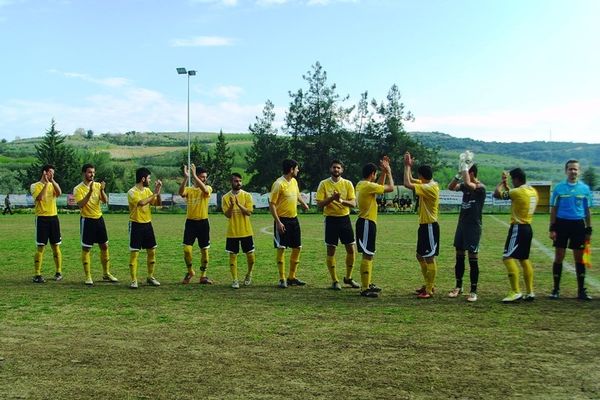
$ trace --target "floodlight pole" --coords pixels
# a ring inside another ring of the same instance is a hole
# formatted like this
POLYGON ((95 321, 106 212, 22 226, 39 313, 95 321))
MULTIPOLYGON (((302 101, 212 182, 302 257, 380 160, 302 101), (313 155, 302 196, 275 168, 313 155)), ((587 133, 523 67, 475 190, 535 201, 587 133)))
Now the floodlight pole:
POLYGON ((186 70, 186 68, 176 68, 179 75, 183 74, 187 75, 187 126, 188 148, 188 186, 191 186, 191 142, 190 121, 190 76, 195 76, 197 71, 191 70, 186 70))

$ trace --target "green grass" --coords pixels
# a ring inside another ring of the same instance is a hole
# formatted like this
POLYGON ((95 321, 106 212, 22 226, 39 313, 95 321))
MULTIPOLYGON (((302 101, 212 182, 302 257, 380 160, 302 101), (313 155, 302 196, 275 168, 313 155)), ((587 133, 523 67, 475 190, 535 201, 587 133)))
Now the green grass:
MULTIPOLYGON (((444 296, 454 286, 452 237, 457 215, 441 215, 442 242, 437 283, 438 297, 419 302, 412 293, 422 280, 414 258, 416 215, 380 215, 373 281, 385 289, 380 299, 361 299, 356 290, 330 291, 324 260, 321 215, 300 215, 304 241, 299 276, 310 284, 303 288, 275 289, 277 278, 271 236, 260 231, 271 231, 272 219, 266 214, 253 216, 257 248, 257 261, 253 286, 232 290, 224 246, 225 217, 211 214, 212 241, 210 275, 217 283, 212 286, 178 284, 185 272, 180 243, 185 215, 157 214, 153 221, 159 245, 156 277, 163 283, 159 289, 143 285, 136 292, 128 289, 127 215, 107 214, 113 271, 122 281, 117 286, 99 282, 92 288, 84 287, 78 236, 78 215, 61 215, 65 280, 32 285, 33 215, 1 216, 0 226, 0 399, 78 399, 82 398, 145 399, 252 398, 268 399, 353 398, 416 399, 504 399, 508 398, 561 399, 600 399, 600 300, 586 303, 575 301, 575 277, 570 273, 563 274, 563 299, 555 302, 545 299, 551 286, 551 259, 535 245, 532 252, 538 298, 535 302, 507 305, 499 303, 509 287, 500 258, 507 228, 500 223, 509 217, 485 215, 481 255, 480 301, 473 304, 444 296)), ((546 236, 547 214, 535 219, 534 232, 541 245, 551 248, 546 236)), ((591 295, 600 294, 600 274, 597 267, 588 271, 591 295)), ((53 274, 51 252, 47 249, 43 265, 46 278, 53 274)), ((94 279, 101 280, 97 248, 93 252, 94 279)), ((245 271, 245 257, 239 257, 240 275, 245 271)), ((143 277, 145 257, 142 253, 139 269, 143 277)), ((343 254, 338 254, 338 263, 343 265, 343 254)))

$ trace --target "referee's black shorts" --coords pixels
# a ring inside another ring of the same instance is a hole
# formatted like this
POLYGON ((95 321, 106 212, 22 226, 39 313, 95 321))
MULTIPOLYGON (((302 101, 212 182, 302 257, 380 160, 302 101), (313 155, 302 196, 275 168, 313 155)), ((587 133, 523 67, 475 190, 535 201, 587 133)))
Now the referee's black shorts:
POLYGON ((557 218, 555 222, 555 226, 556 238, 553 243, 554 247, 565 249, 567 248, 581 250, 585 248, 585 222, 583 219, 575 220, 570 220, 557 218))

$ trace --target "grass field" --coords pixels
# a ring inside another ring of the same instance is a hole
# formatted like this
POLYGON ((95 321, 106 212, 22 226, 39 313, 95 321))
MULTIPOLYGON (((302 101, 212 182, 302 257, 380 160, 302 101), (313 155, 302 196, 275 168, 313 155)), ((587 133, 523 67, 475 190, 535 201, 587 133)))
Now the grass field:
MULTIPOLYGON (((509 289, 501 259, 508 215, 485 215, 481 255, 480 300, 473 304, 444 296, 454 286, 452 237, 457 216, 445 214, 441 219, 442 240, 436 298, 418 301, 412 293, 421 283, 420 271, 414 259, 416 215, 380 215, 373 281, 385 289, 380 299, 362 299, 354 289, 332 292, 324 261, 321 216, 300 215, 304 245, 298 276, 308 282, 307 287, 278 289, 271 238, 271 218, 267 214, 253 216, 257 247, 257 261, 253 286, 232 290, 224 247, 225 217, 211 214, 212 241, 210 275, 217 283, 212 286, 178 284, 185 272, 180 249, 184 215, 158 215, 153 219, 158 241, 157 277, 163 284, 158 288, 143 285, 136 292, 128 289, 127 215, 107 215, 113 272, 122 282, 116 285, 98 283, 93 287, 84 287, 78 236, 78 215, 61 215, 65 280, 38 285, 31 284, 33 250, 33 215, 0 216, 0 399, 196 399, 200 398, 293 399, 329 398, 370 399, 600 399, 600 300, 582 302, 575 300, 575 275, 565 271, 560 302, 546 299, 552 284, 550 246, 546 233, 548 215, 537 216, 533 226, 537 241, 532 250, 537 298, 535 302, 506 305, 499 302, 509 289)), ((588 272, 590 293, 600 298, 600 267, 588 272)), ((51 252, 47 248, 44 261, 45 277, 53 275, 51 252)), ((94 279, 101 280, 97 248, 93 253, 94 279)), ((240 256, 239 264, 242 277, 246 259, 240 256)), ((343 254, 338 254, 338 264, 343 264, 343 254)), ((145 256, 141 256, 142 277, 145 256)))

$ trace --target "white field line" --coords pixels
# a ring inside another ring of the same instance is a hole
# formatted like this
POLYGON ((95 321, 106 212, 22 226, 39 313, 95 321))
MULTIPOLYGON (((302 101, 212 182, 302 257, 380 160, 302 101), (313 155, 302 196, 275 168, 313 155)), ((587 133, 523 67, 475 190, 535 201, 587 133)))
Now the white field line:
MULTIPOLYGON (((554 261, 554 251, 546 246, 534 238, 532 242, 535 247, 547 256, 550 260, 554 261)), ((588 285, 593 287, 596 289, 600 289, 600 283, 587 275, 585 280, 588 285)), ((575 275, 576 272, 574 267, 571 263, 563 262, 563 266, 570 272, 575 275)), ((511 226, 504 221, 501 220, 494 215, 490 215, 490 217, 499 223, 507 227, 511 226)))

